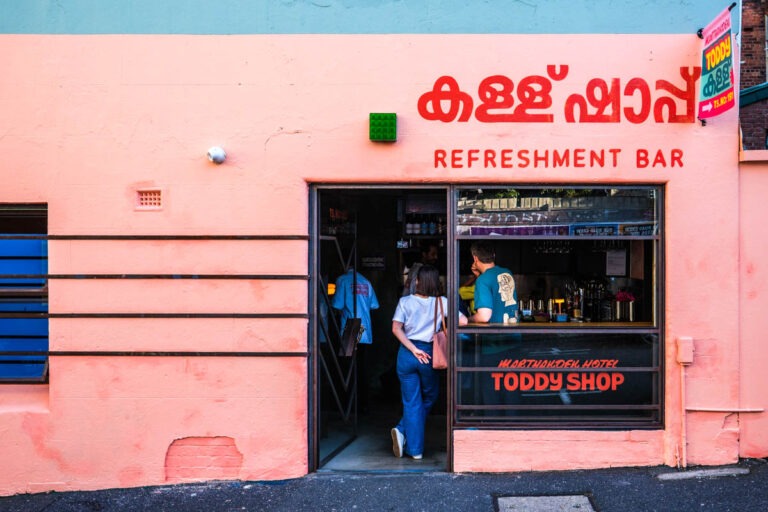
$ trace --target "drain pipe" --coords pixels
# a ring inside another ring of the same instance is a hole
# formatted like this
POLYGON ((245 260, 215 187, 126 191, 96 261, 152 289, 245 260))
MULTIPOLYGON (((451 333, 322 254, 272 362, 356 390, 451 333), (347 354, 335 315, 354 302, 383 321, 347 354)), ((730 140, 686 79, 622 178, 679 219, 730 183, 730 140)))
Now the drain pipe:
POLYGON ((694 349, 693 338, 689 337, 679 337, 677 340, 677 361, 680 366, 680 401, 681 429, 679 445, 679 453, 676 455, 678 459, 678 467, 687 468, 687 412, 705 412, 728 413, 742 414, 743 413, 764 413, 766 409, 759 407, 720 407, 694 406, 688 407, 686 404, 686 367, 693 363, 694 349))
POLYGON ((677 361, 680 365, 680 401, 681 429, 680 439, 681 451, 680 460, 678 465, 682 465, 682 469, 687 467, 687 418, 686 395, 686 366, 693 363, 694 346, 692 337, 679 337, 677 340, 677 361))

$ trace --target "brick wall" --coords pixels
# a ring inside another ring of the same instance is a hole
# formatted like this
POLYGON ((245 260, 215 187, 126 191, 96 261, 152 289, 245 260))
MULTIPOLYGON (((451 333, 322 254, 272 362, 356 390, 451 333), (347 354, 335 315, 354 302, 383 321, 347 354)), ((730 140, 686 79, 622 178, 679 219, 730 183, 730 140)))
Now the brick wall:
POLYGON ((765 36, 765 18, 768 0, 743 0, 741 46, 742 53, 740 58, 743 62, 740 76, 742 89, 761 84, 766 81, 765 36))
POLYGON ((236 479, 239 475, 243 460, 243 456, 236 447, 233 439, 229 437, 189 437, 173 441, 167 452, 165 463, 166 481, 173 483, 208 480, 236 479))
MULTIPOLYGON (((762 84, 766 81, 766 66, 765 49, 766 45, 765 18, 768 7, 768 0, 742 0, 741 57, 740 90, 762 84)), ((755 150, 766 149, 766 136, 768 132, 768 99, 740 108, 740 119, 743 148, 755 150)))
POLYGON ((768 149, 766 144, 768 137, 768 100, 765 100, 740 108, 740 120, 742 132, 742 141, 743 149, 748 150, 755 150, 768 149))

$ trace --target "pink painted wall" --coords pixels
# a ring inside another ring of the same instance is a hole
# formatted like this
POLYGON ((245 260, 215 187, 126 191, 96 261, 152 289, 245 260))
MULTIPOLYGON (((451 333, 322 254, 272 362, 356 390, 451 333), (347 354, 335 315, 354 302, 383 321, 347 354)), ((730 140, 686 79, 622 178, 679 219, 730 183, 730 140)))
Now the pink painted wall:
MULTIPOLYGON (((740 276, 748 272, 739 263, 739 200, 751 192, 739 187, 736 110, 701 125, 697 123, 565 123, 560 112, 569 94, 583 94, 588 80, 639 77, 652 85, 661 78, 684 88, 679 69, 700 64, 697 36, 458 35, 454 36, 30 36, 0 35, 0 67, 15 70, 0 76, 2 202, 48 202, 50 234, 307 235, 309 182, 650 183, 666 185, 665 430, 635 432, 561 431, 455 431, 455 471, 497 471, 667 464, 705 464, 730 463, 739 456, 739 424, 721 413, 685 412, 686 407, 738 404, 747 376, 740 373, 743 335, 739 327, 740 276), (522 77, 545 74, 547 65, 569 65, 568 79, 553 83, 554 123, 443 123, 422 119, 416 103, 441 75, 451 75, 477 102, 477 85, 488 76, 503 74, 517 83, 522 77), (434 149, 620 148, 619 165, 590 168, 435 168, 434 149), (369 112, 398 112, 398 143, 378 145, 367 140, 369 112), (636 150, 682 150, 684 166, 637 168, 636 150), (695 362, 688 367, 684 401, 674 343, 681 336, 695 339, 695 362), (161 211, 136 211, 137 189, 162 188, 164 203, 161 211), (211 145, 223 145, 230 157, 221 167, 208 163, 204 154, 211 145)), ((48 387, 5 387, 0 395, 0 428, 8 454, 0 463, 0 493, 163 484, 188 473, 177 450, 197 449, 202 458, 218 453, 230 464, 217 472, 227 478, 278 479, 307 473, 307 360, 300 358, 117 358, 53 357, 48 387)), ((308 273, 308 243, 300 241, 132 242, 50 241, 50 273, 308 273)), ((306 320, 54 319, 50 321, 51 350, 116 351, 307 351, 306 320)), ((306 282, 56 280, 50 286, 50 312, 308 312, 306 282)), ((622 106, 634 107, 638 97, 624 98, 622 106)))
POLYGON ((768 206, 764 199, 768 194, 768 151, 748 151, 743 153, 740 175, 740 308, 739 312, 741 345, 740 356, 741 371, 740 376, 741 393, 737 404, 741 410, 749 411, 739 415, 740 437, 740 457, 768 457, 768 415, 764 412, 768 407, 768 373, 765 369, 768 358, 768 347, 764 341, 768 328, 768 316, 766 310, 768 283, 768 266, 765 261, 768 250, 768 240, 765 236, 765 220, 768 216, 768 206))

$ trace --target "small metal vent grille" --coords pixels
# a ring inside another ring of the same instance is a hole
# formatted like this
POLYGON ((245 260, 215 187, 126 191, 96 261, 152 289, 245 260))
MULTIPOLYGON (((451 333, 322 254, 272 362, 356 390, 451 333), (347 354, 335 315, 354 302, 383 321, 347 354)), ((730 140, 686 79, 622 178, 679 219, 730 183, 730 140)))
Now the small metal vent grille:
POLYGON ((148 210, 156 210, 162 208, 162 191, 158 189, 154 189, 150 190, 137 190, 137 201, 136 205, 137 209, 148 210))

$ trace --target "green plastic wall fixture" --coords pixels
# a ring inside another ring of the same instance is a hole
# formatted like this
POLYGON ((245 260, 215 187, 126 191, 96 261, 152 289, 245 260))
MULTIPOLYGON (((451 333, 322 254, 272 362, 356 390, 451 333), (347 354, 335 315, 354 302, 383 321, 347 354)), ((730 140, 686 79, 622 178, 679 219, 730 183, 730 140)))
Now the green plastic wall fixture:
POLYGON ((396 113, 369 113, 369 138, 371 141, 384 142, 393 142, 397 140, 397 117, 396 113))

